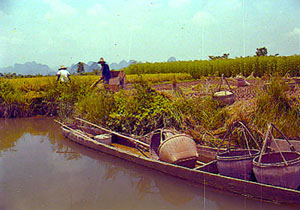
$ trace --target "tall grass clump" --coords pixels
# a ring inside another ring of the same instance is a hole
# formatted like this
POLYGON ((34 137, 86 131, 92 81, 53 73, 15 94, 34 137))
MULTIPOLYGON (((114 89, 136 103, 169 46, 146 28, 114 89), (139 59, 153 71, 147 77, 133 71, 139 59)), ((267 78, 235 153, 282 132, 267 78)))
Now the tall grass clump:
POLYGON ((265 91, 263 91, 258 95, 256 105, 256 109, 254 117, 254 123, 262 130, 266 131, 268 123, 272 123, 282 130, 287 135, 292 138, 300 139, 300 121, 299 106, 292 103, 290 96, 289 98, 287 92, 289 88, 283 81, 279 76, 271 78, 271 83, 266 87, 265 91))
POLYGON ((74 113, 74 105, 80 100, 84 99, 87 94, 92 91, 90 88, 89 83, 78 80, 73 79, 71 83, 63 83, 57 82, 53 80, 50 80, 45 88, 44 96, 43 98, 43 102, 45 105, 45 109, 49 109, 47 111, 48 115, 58 115, 62 117, 71 117, 74 113))
POLYGON ((31 102, 31 98, 26 98, 24 94, 20 91, 16 90, 7 80, 0 78, 0 117, 8 118, 11 117, 25 117, 29 116, 30 111, 29 108, 31 102))
POLYGON ((115 110, 116 105, 113 93, 105 90, 101 90, 99 91, 93 91, 86 95, 87 96, 81 97, 78 101, 75 106, 76 108, 76 114, 77 114, 93 122, 98 123, 106 126, 110 118, 110 114, 115 110))
POLYGON ((205 97, 197 98, 184 98, 186 97, 177 98, 174 104, 175 109, 180 111, 182 114, 182 120, 183 122, 182 129, 186 130, 186 132, 193 136, 196 141, 206 144, 208 144, 211 146, 215 146, 214 140, 215 140, 213 136, 216 135, 217 136, 221 129, 222 133, 226 121, 229 117, 227 110, 217 101, 210 96, 205 97), (203 137, 213 137, 208 139, 203 137))

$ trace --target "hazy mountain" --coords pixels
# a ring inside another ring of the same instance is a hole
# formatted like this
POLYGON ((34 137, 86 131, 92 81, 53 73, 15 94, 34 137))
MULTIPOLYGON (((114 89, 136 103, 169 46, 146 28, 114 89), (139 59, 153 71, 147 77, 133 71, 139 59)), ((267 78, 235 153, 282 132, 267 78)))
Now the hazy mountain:
POLYGON ((25 75, 34 75, 39 74, 46 75, 52 71, 47 65, 39 64, 34 61, 33 62, 29 62, 22 64, 15 64, 14 67, 9 66, 11 67, 0 68, 0 72, 3 73, 13 73, 25 75))
POLYGON ((136 63, 136 62, 135 60, 131 60, 128 62, 127 62, 124 60, 122 60, 119 64, 115 63, 110 64, 110 69, 114 70, 118 70, 126 67, 134 63, 136 63))
POLYGON ((96 68, 96 70, 100 70, 101 69, 100 65, 96 62, 89 62, 90 64, 89 65, 89 69, 86 70, 86 72, 93 72, 96 68))
POLYGON ((94 63, 96 63, 98 62, 90 61, 86 64, 90 66, 94 63))
POLYGON ((175 57, 170 57, 167 62, 173 62, 177 61, 175 57))
POLYGON ((119 69, 119 65, 116 63, 111 63, 110 65, 110 69, 113 70, 119 69))
POLYGON ((8 67, 0 68, 0 73, 13 73, 14 72, 14 68, 11 66, 8 67))
MULTIPOLYGON (((13 66, 6 67, 2 68, 0 68, 0 73, 13 73, 25 75, 34 75, 38 74, 47 75, 55 75, 58 70, 59 66, 52 68, 51 69, 48 65, 40 64, 39 64, 34 61, 33 62, 29 62, 22 64, 16 64, 13 66)), ((111 70, 118 70, 126 67, 134 63, 138 62, 134 60, 129 60, 128 62, 124 60, 120 61, 122 62, 117 63, 113 63, 109 64, 111 70)), ((101 69, 101 65, 96 62, 90 61, 86 64, 84 62, 84 68, 85 72, 91 72, 95 69, 101 69)), ((70 65, 67 70, 72 74, 77 73, 78 63, 70 65)), ((167 62, 171 62, 176 61, 176 57, 170 57, 167 62)))

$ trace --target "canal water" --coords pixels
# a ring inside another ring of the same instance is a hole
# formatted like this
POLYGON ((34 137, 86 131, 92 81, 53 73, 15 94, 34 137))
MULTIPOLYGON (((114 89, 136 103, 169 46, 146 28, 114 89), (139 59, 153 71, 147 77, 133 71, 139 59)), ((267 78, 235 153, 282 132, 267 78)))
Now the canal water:
POLYGON ((279 205, 267 203, 257 200, 250 199, 237 195, 217 191, 201 185, 196 186, 186 181, 151 170, 108 155, 102 154, 69 141, 63 137, 59 130, 59 126, 54 123, 52 119, 44 118, 31 118, 27 119, 14 119, 0 120, 0 210, 74 210, 78 209, 83 210, 103 209, 112 210, 136 210, 158 209, 169 210, 179 209, 190 210, 266 210, 299 209, 299 206, 279 205))

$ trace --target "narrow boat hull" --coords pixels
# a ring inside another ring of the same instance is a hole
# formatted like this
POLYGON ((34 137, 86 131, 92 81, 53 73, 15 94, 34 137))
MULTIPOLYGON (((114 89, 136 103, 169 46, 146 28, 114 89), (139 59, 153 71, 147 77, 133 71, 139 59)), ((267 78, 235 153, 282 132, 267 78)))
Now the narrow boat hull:
POLYGON ((99 143, 90 138, 81 136, 63 127, 60 127, 64 136, 73 141, 85 146, 110 155, 153 169, 167 174, 193 182, 199 184, 201 184, 213 187, 223 191, 226 191, 255 198, 262 200, 280 203, 287 203, 300 204, 300 191, 267 185, 224 176, 217 174, 218 173, 216 161, 211 162, 197 169, 191 169, 184 167, 144 157, 144 156, 135 154, 115 147, 99 143))

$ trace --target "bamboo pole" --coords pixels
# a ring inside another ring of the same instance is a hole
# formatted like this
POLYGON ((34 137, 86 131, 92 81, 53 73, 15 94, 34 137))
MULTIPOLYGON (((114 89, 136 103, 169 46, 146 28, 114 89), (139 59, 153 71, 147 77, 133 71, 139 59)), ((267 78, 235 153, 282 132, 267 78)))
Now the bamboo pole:
POLYGON ((111 133, 118 136, 126 139, 132 142, 132 143, 139 144, 147 148, 148 150, 150 147, 151 146, 147 144, 136 139, 126 136, 114 131, 112 131, 108 129, 102 127, 93 123, 87 121, 80 118, 75 118, 75 119, 83 122, 93 126, 101 129, 105 131, 106 132, 111 133))
POLYGON ((292 151, 296 151, 296 150, 293 145, 292 145, 288 139, 275 125, 271 123, 271 124, 283 137, 287 142, 289 144, 291 152, 292 151))

